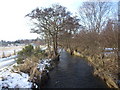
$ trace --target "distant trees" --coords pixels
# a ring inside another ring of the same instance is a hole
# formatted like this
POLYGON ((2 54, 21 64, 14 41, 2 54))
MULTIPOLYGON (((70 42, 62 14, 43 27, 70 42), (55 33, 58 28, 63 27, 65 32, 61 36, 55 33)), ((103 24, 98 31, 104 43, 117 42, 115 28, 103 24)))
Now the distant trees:
POLYGON ((70 12, 66 10, 66 8, 60 5, 56 5, 58 4, 54 5, 51 7, 47 8, 43 8, 39 9, 39 8, 34 9, 31 13, 27 14, 26 16, 31 18, 32 22, 34 25, 34 26, 31 30, 32 34, 33 33, 41 34, 45 39, 47 43, 49 48, 50 48, 50 44, 52 44, 54 51, 54 55, 55 55, 59 54, 57 53, 58 43, 58 36, 62 34, 64 34, 64 32, 68 32, 71 33, 78 28, 79 28, 79 19, 76 18, 78 17, 71 16, 71 13, 70 12))

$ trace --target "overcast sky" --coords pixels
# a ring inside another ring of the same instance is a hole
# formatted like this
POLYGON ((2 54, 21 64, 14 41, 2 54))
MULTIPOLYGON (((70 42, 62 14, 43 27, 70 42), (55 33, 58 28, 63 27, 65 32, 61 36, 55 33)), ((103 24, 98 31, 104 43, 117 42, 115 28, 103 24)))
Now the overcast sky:
POLYGON ((51 4, 58 3, 68 8, 68 10, 74 13, 78 11, 78 7, 79 7, 82 1, 83 0, 0 0, 0 40, 4 40, 8 41, 8 40, 12 41, 20 39, 34 39, 38 37, 39 37, 39 35, 31 33, 30 32, 30 28, 28 24, 26 23, 29 21, 25 19, 24 16, 29 13, 34 9, 37 7, 47 7, 51 5, 51 4))

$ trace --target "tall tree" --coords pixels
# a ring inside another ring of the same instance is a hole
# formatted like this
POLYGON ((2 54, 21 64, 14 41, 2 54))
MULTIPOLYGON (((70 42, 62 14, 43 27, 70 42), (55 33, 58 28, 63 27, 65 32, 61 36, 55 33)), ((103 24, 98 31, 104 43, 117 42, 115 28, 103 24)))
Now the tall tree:
POLYGON ((79 17, 80 15, 81 24, 83 24, 86 28, 86 29, 90 31, 94 31, 99 33, 106 24, 106 22, 109 18, 107 17, 110 17, 110 12, 112 7, 112 3, 108 2, 85 2, 81 5, 83 6, 80 6, 79 13, 80 13, 79 17))
POLYGON ((66 8, 60 5, 54 4, 56 5, 51 6, 53 7, 45 8, 40 8, 42 9, 37 8, 35 9, 30 13, 25 16, 27 16, 31 18, 32 22, 34 25, 34 27, 30 30, 34 33, 42 34, 47 41, 48 39, 48 42, 52 40, 52 43, 54 51, 54 53, 55 57, 58 53, 57 54, 58 42, 58 35, 62 34, 64 32, 71 32, 77 29, 78 27, 79 29, 79 22, 78 24, 79 20, 78 21, 77 17, 72 16, 70 12, 66 10, 66 8))

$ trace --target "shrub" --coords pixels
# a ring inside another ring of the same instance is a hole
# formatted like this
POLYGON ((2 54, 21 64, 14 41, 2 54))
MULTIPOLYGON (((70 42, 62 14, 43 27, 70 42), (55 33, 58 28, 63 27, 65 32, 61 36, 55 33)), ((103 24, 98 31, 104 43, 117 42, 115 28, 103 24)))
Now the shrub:
POLYGON ((23 58, 18 58, 17 60, 17 64, 21 64, 24 63, 23 60, 23 58))
POLYGON ((22 64, 24 59, 26 59, 26 58, 31 56, 33 54, 34 50, 33 46, 31 45, 27 45, 29 46, 25 46, 25 48, 24 48, 16 54, 18 54, 18 56, 17 63, 20 64, 22 64))
POLYGON ((30 56, 34 53, 33 52, 34 49, 32 45, 27 45, 29 46, 24 46, 26 47, 21 50, 23 51, 18 52, 18 55, 23 56, 30 56))
MULTIPOLYGON (((36 58, 39 60, 48 56, 47 52, 44 51, 46 50, 41 50, 40 47, 36 47, 35 50, 32 45, 29 45, 27 46, 20 51, 18 52, 18 56, 17 63, 20 64, 24 63, 23 59, 24 60, 26 60, 26 58, 36 58)), ((30 60, 32 59, 28 59, 30 60)))

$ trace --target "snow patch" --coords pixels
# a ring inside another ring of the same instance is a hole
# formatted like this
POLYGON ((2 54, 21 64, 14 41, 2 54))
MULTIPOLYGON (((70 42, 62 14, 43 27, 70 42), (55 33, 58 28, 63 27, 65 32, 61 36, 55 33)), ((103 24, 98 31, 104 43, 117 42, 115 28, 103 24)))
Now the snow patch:
POLYGON ((41 73, 43 70, 45 70, 45 67, 48 66, 49 68, 50 64, 51 63, 49 63, 51 59, 44 59, 39 61, 41 62, 39 63, 38 67, 41 73))
POLYGON ((109 56, 110 55, 115 53, 113 52, 103 52, 105 56, 109 56))
POLYGON ((112 50, 117 48, 105 48, 105 50, 112 50))
POLYGON ((11 69, 13 69, 13 65, 11 66, 7 67, 9 68, 4 68, 0 69, 0 88, 31 88, 32 86, 32 82, 30 82, 28 81, 29 77, 28 74, 22 73, 23 72, 18 73, 12 72, 11 69))

